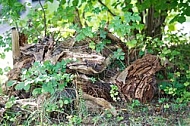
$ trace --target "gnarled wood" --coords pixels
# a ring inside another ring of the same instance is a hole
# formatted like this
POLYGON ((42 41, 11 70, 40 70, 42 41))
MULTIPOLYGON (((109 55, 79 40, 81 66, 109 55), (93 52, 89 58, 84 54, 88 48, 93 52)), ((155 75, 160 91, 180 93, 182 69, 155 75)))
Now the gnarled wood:
POLYGON ((155 73, 161 69, 161 67, 160 62, 158 57, 153 55, 147 54, 142 58, 135 61, 116 77, 116 84, 117 84, 119 88, 121 93, 124 95, 127 100, 137 99, 144 103, 145 102, 150 101, 153 97, 156 90, 156 84, 155 73))

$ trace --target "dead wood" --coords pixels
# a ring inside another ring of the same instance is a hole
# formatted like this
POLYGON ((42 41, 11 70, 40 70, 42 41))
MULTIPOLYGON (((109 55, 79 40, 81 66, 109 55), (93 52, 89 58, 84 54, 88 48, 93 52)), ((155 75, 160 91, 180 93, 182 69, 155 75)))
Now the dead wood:
POLYGON ((23 33, 20 33, 19 31, 19 45, 21 46, 25 46, 23 45, 28 44, 27 40, 28 40, 27 36, 23 33))
POLYGON ((122 94, 124 94, 125 98, 128 100, 137 99, 144 103, 145 102, 150 101, 153 97, 157 87, 156 88, 156 84, 155 73, 161 69, 160 61, 158 57, 153 55, 147 54, 141 59, 139 59, 134 62, 123 71, 116 77, 116 83, 118 86, 122 94))
POLYGON ((115 109, 111 104, 111 103, 102 98, 97 98, 92 96, 85 93, 84 92, 82 96, 83 98, 83 99, 92 101, 97 104, 105 108, 110 110, 110 111, 115 117, 117 114, 117 113, 115 109))
POLYGON ((20 52, 19 37, 19 32, 15 29, 17 28, 12 28, 12 49, 13 63, 13 65, 16 61, 17 60, 20 58, 21 53, 20 52))
MULTIPOLYGON (((26 100, 17 100, 16 102, 18 106, 26 105, 33 106, 34 110, 41 108, 44 103, 51 101, 53 103, 60 99, 59 98, 67 96, 76 102, 70 106, 66 106, 65 110, 77 109, 78 103, 77 105, 78 96, 77 91, 82 90, 83 93, 82 98, 85 99, 88 104, 85 105, 91 110, 97 108, 109 109, 115 117, 117 113, 114 107, 111 103, 114 102, 110 94, 112 84, 118 86, 119 91, 118 97, 124 101, 136 99, 144 103, 151 100, 155 94, 156 88, 156 82, 155 73, 161 69, 159 57, 148 54, 141 58, 136 60, 136 54, 137 50, 128 50, 124 43, 118 38, 108 31, 106 38, 112 41, 107 47, 103 49, 101 53, 98 53, 90 49, 88 43, 93 40, 96 43, 100 42, 100 38, 97 37, 93 38, 88 38, 82 42, 75 42, 75 38, 67 38, 64 42, 60 43, 56 43, 51 38, 44 42, 39 43, 35 44, 24 44, 20 47, 18 46, 21 54, 14 55, 14 58, 20 57, 14 62, 14 67, 7 75, 9 80, 13 80, 17 82, 21 82, 21 74, 22 69, 28 69, 32 66, 35 61, 42 62, 49 60, 53 65, 63 60, 67 60, 71 61, 66 65, 66 72, 75 75, 75 76, 71 83, 65 88, 71 88, 76 91, 71 91, 65 90, 55 93, 56 99, 54 96, 50 97, 49 94, 43 94, 38 97, 35 101, 31 102, 26 100), (122 72, 118 72, 118 65, 112 58, 113 51, 117 50, 118 46, 122 48, 126 55, 125 60, 130 60, 130 63, 133 59, 135 61, 130 65, 125 64, 127 67, 122 72), (95 82, 91 81, 91 77, 97 78, 95 82), (113 66, 109 65, 112 64, 113 66)), ((6 94, 10 96, 13 95, 23 99, 29 98, 34 87, 30 89, 30 92, 20 91, 16 91, 13 86, 5 90, 6 94)), ((3 106, 0 110, 0 116, 7 111, 5 110, 3 106)), ((59 114, 52 113, 52 117, 56 118, 59 114)), ((61 113, 61 117, 65 118, 65 114, 61 113)))
MULTIPOLYGON (((103 71, 105 71, 112 61, 110 56, 111 52, 107 53, 107 57, 105 57, 100 54, 92 52, 87 51, 88 48, 84 49, 78 48, 78 49, 74 46, 75 40, 71 38, 72 39, 68 39, 67 43, 71 43, 71 46, 64 46, 66 45, 61 43, 55 45, 54 39, 50 39, 45 43, 40 43, 29 45, 25 44, 24 46, 20 48, 22 57, 15 64, 15 68, 11 70, 8 74, 9 80, 15 80, 20 81, 21 68, 27 69, 31 67, 34 62, 37 61, 44 62, 42 61, 50 60, 54 64, 62 60, 66 60, 70 59, 72 61, 67 64, 67 72, 78 73, 87 75, 91 75, 102 74, 103 71)), ((151 100, 154 95, 155 87, 156 83, 154 75, 161 68, 159 58, 152 55, 148 54, 142 58, 137 60, 129 66, 117 76, 113 84, 116 84, 119 88, 120 94, 124 96, 123 100, 124 99, 130 100, 134 99, 138 99, 143 102, 151 100)), ((110 91, 110 83, 107 83, 99 81, 95 82, 95 84, 92 84, 88 77, 84 78, 80 74, 76 80, 77 83, 74 84, 80 85, 83 91, 92 96, 97 97, 103 98, 109 101, 112 101, 109 91, 110 91)), ((121 40, 113 35, 109 31, 107 36, 110 40, 115 42, 117 44, 122 44, 121 40)), ((109 80, 113 80, 112 76, 109 80)), ((91 40, 86 40, 89 41, 91 40)), ((125 50, 126 51, 127 47, 125 50)))
POLYGON ((82 91, 83 91, 88 94, 94 97, 98 97, 103 98, 109 101, 113 102, 113 100, 110 95, 111 86, 110 88, 111 83, 107 83, 102 81, 101 83, 101 81, 97 81, 93 83, 88 76, 84 75, 80 75, 76 76, 73 80, 74 85, 75 84, 77 88, 82 89, 82 91))

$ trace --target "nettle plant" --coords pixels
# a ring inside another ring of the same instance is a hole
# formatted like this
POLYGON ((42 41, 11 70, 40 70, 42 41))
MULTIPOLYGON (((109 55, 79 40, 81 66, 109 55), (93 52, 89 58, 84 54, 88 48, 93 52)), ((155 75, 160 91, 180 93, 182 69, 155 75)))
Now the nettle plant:
POLYGON ((7 86, 11 86, 15 85, 15 89, 18 90, 23 90, 28 91, 32 90, 32 94, 35 96, 40 94, 49 93, 52 95, 57 91, 62 91, 68 84, 72 79, 72 75, 66 73, 66 64, 70 61, 63 60, 62 61, 57 63, 58 64, 53 65, 50 61, 46 61, 42 63, 38 62, 35 62, 32 67, 27 70, 25 69, 22 70, 21 78, 21 82, 14 81, 10 81, 7 86))

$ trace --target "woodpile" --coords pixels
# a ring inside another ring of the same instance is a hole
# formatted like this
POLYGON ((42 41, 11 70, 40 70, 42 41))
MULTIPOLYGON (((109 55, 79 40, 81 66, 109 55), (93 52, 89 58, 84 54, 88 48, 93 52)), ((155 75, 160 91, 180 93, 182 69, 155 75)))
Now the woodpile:
MULTIPOLYGON (((21 71, 23 68, 27 69, 32 67, 33 63, 38 61, 43 62, 48 60, 55 64, 63 60, 72 59, 67 65, 67 72, 74 75, 74 79, 72 80, 73 86, 68 88, 73 88, 77 91, 81 89, 84 93, 83 98, 87 100, 90 100, 99 105, 109 109, 113 108, 110 102, 114 102, 110 94, 111 86, 112 85, 118 86, 119 98, 123 101, 132 101, 133 99, 137 99, 143 103, 145 103, 152 100, 157 89, 156 82, 155 73, 161 69, 160 60, 157 56, 149 54, 145 55, 141 58, 134 60, 134 53, 125 55, 125 61, 131 64, 126 64, 126 68, 122 71, 119 71, 116 66, 114 69, 109 67, 112 64, 114 64, 115 60, 111 58, 113 52, 107 50, 115 50, 119 47, 124 46, 120 39, 116 37, 109 32, 107 35, 107 39, 111 40, 111 44, 106 47, 101 53, 98 53, 91 49, 90 49, 88 45, 91 40, 84 40, 82 45, 75 41, 75 38, 67 38, 64 42, 58 43, 55 42, 50 38, 36 44, 22 44, 19 49, 19 53, 15 53, 13 58, 17 59, 14 63, 14 68, 7 74, 8 78, 8 81, 12 80, 23 81, 20 79, 21 71), (89 79, 92 77, 100 78, 93 82, 89 79), (131 58, 134 62, 130 62, 131 58)), ((24 99, 29 98, 31 94, 26 95, 24 91, 18 91, 13 88, 3 90, 10 96, 11 95, 17 96, 24 99)), ((95 38, 91 38, 98 43, 99 37, 95 38)), ((122 48, 123 52, 127 52, 127 47, 122 48)), ((111 111, 115 115, 117 111, 111 111)))

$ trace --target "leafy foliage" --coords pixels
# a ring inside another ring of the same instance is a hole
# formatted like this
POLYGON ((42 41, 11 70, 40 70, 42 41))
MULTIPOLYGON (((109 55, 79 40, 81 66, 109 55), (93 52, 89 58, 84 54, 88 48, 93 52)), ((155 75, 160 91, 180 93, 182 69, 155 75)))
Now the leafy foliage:
POLYGON ((56 91, 59 91, 64 89, 70 81, 72 78, 73 77, 69 74, 66 74, 65 72, 66 68, 66 64, 69 62, 63 60, 63 61, 56 64, 55 66, 48 61, 44 62, 45 63, 35 62, 32 67, 27 70, 24 70, 23 69, 21 78, 22 82, 18 82, 10 81, 12 82, 8 83, 8 86, 12 86, 16 84, 15 88, 16 90, 20 90, 25 89, 23 90, 29 91, 33 86, 34 88, 33 92, 31 93, 35 96, 40 94, 49 93, 53 95, 56 91))
POLYGON ((76 36, 76 40, 79 41, 83 40, 87 37, 93 38, 91 37, 93 37, 92 28, 91 27, 87 27, 85 28, 84 28, 79 31, 78 30, 79 34, 76 36))
POLYGON ((110 95, 114 101, 120 100, 118 98, 119 92, 118 91, 118 87, 115 85, 111 85, 110 95))
POLYGON ((189 39, 184 36, 179 35, 175 34, 166 34, 165 42, 157 39, 155 39, 148 42, 146 43, 148 52, 152 53, 156 53, 159 54, 161 59, 165 62, 164 67, 166 64, 167 68, 165 72, 166 74, 161 73, 163 74, 158 75, 161 80, 167 79, 169 81, 166 81, 160 82, 160 88, 166 92, 168 94, 179 97, 180 101, 189 101, 189 86, 188 82, 190 81, 188 76, 189 76, 189 51, 189 47, 188 45, 189 39))

